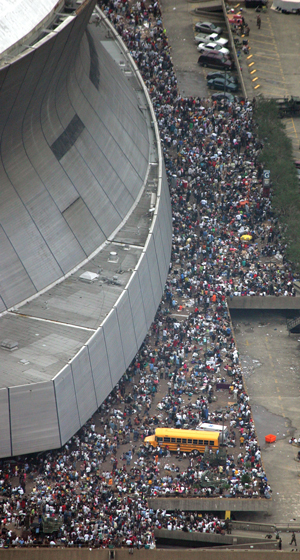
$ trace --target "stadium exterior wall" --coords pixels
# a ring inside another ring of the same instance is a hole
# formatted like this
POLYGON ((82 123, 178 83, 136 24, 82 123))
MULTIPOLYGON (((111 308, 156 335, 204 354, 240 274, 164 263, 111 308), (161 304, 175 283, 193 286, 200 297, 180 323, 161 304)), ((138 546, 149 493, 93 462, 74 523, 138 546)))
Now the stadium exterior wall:
MULTIPOLYGON (((86 0, 77 11, 76 16, 69 18, 58 32, 49 35, 35 48, 21 56, 14 62, 0 69, 0 133, 1 137, 0 192, 0 246, 4 264, 0 276, 0 310, 4 315, 9 308, 37 294, 48 286, 59 282, 115 233, 130 214, 143 190, 149 168, 149 140, 146 121, 138 107, 134 92, 122 72, 86 30, 95 2, 86 0), (84 190, 79 184, 90 186, 92 180, 96 185, 89 200, 89 189, 84 190), (65 211, 77 205, 72 217, 65 211), (82 219, 87 226, 80 229, 79 223, 82 219)), ((163 163, 157 125, 149 96, 126 48, 115 34, 115 39, 125 53, 147 101, 156 138, 158 184, 156 202, 149 233, 138 262, 124 290, 103 322, 81 349, 51 381, 0 388, 0 457, 19 455, 60 447, 88 420, 109 394, 133 359, 149 329, 162 295, 169 267, 172 236, 172 219, 167 179, 163 163)))

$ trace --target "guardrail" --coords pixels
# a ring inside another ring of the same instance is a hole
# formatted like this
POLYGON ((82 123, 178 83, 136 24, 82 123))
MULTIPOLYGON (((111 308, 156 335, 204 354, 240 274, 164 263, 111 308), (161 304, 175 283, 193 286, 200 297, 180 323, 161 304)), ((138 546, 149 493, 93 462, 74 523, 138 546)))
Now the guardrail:
POLYGON ((249 522, 235 521, 231 520, 232 528, 233 529, 247 531, 251 532, 251 531, 267 533, 274 532, 278 529, 277 528, 275 524, 262 523, 254 522, 249 522))
POLYGON ((290 332, 293 328, 294 328, 300 324, 300 316, 297 317, 293 319, 288 319, 287 322, 287 327, 290 332))
POLYGON ((279 532, 290 532, 294 531, 297 532, 295 533, 300 532, 300 525, 296 523, 288 523, 286 524, 277 524, 276 527, 279 532))
POLYGON ((223 12, 227 29, 227 30, 229 37, 229 42, 233 53, 235 65, 237 70, 244 98, 247 98, 247 93, 243 78, 242 71, 241 71, 239 59, 238 59, 236 50, 230 25, 229 23, 224 0, 221 0, 223 12))

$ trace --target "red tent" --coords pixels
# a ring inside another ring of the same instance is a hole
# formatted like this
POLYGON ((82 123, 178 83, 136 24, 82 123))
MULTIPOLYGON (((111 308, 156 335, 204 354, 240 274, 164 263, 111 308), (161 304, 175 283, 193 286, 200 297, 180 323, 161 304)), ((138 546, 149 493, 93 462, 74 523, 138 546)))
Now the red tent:
POLYGON ((274 443, 276 440, 276 436, 271 434, 270 434, 266 436, 265 437, 265 442, 268 443, 274 443))

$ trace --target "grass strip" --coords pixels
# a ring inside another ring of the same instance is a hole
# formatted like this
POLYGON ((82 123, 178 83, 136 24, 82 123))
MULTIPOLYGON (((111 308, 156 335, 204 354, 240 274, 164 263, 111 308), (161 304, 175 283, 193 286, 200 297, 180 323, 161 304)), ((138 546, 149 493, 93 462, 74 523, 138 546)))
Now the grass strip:
POLYGON ((281 226, 282 236, 286 245, 286 256, 293 264, 296 270, 300 272, 300 195, 299 182, 296 169, 293 158, 293 153, 292 142, 287 135, 284 124, 279 118, 277 102, 274 99, 268 100, 262 98, 256 101, 254 111, 254 119, 256 124, 258 137, 262 143, 263 147, 259 159, 265 169, 269 169, 271 173, 272 191, 272 207, 278 218, 281 226))

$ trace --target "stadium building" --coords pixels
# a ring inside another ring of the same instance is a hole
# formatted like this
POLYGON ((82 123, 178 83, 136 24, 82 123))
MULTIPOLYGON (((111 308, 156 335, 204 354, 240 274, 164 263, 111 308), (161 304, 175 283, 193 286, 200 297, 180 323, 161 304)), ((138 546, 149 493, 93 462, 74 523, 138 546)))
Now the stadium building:
POLYGON ((0 457, 17 455, 61 447, 89 419, 117 383, 137 352, 151 324, 162 295, 170 261, 172 229, 171 208, 157 125, 149 96, 126 47, 100 12, 99 21, 92 23, 95 0, 76 2, 60 0, 2 0, 0 18, 0 272, 0 457))

